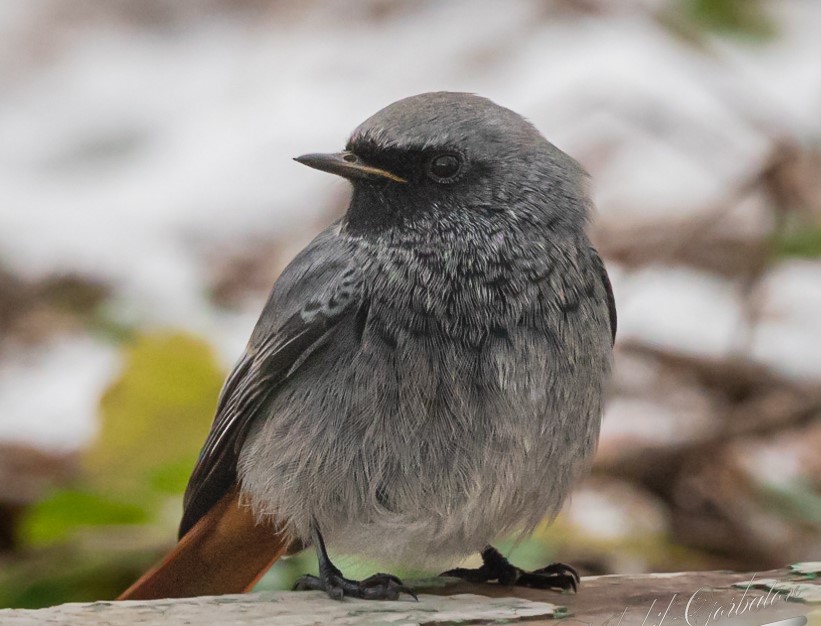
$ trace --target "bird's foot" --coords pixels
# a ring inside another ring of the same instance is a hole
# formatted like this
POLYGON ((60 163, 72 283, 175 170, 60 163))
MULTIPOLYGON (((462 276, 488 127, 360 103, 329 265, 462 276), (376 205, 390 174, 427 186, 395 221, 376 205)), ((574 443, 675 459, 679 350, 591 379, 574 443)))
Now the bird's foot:
POLYGON ((332 570, 323 573, 319 576, 305 575, 298 579, 293 590, 321 590, 326 592, 331 599, 341 600, 345 597, 379 600, 397 600, 401 593, 405 593, 418 600, 416 594, 397 577, 389 574, 379 573, 371 576, 361 581, 350 580, 342 576, 341 572, 332 570))
POLYGON ((523 570, 513 565, 500 553, 493 546, 489 546, 481 552, 483 565, 477 569, 459 568, 446 571, 439 575, 459 578, 474 583, 495 581, 504 586, 518 586, 541 589, 550 589, 575 592, 580 582, 578 574, 575 569, 568 565, 560 563, 554 563, 540 569, 529 572, 523 570))
POLYGON ((319 576, 305 575, 299 578, 294 585, 293 590, 321 590, 326 592, 331 599, 341 600, 345 597, 379 600, 397 600, 401 593, 405 593, 418 600, 416 594, 397 577, 389 574, 377 573, 361 581, 350 580, 344 577, 339 569, 331 562, 322 536, 315 521, 312 527, 312 539, 317 551, 319 570, 319 576))

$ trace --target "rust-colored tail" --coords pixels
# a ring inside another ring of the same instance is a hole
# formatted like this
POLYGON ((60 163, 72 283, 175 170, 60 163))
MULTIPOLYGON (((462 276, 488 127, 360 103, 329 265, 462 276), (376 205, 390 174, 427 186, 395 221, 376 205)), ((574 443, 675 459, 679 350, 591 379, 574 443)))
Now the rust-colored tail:
POLYGON ((287 549, 289 541, 282 533, 277 533, 272 524, 265 523, 257 524, 250 507, 240 505, 238 489, 229 492, 183 536, 175 548, 156 566, 147 572, 116 599, 121 600, 157 599, 246 592, 251 589, 258 580, 287 549))

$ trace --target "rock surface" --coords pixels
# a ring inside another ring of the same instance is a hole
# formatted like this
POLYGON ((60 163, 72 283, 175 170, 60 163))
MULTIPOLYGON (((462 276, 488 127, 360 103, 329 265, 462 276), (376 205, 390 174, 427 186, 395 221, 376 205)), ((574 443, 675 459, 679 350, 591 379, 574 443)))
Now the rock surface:
POLYGON ((97 626, 116 626, 130 624, 202 624, 265 624, 269 626, 378 626, 386 625, 419 626, 451 624, 484 625, 498 623, 552 624, 557 618, 564 625, 661 626, 665 624, 687 624, 691 626, 767 624, 794 617, 807 617, 809 626, 821 625, 821 583, 818 579, 821 563, 804 563, 784 569, 758 573, 701 572, 629 576, 586 577, 577 595, 529 589, 514 589, 452 582, 449 578, 418 582, 417 588, 424 591, 417 602, 408 599, 392 602, 349 600, 334 602, 319 592, 279 592, 172 600, 67 604, 39 610, 0 610, 0 624, 14 626, 49 624, 97 626))

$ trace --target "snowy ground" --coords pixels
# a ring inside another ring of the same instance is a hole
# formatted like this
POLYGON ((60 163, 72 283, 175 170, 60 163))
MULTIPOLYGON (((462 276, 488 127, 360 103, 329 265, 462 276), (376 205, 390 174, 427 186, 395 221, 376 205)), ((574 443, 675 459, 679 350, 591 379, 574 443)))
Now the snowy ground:
MULTIPOLYGON (((142 327, 173 326, 210 338, 227 367, 241 350, 265 293, 258 291, 239 308, 221 309, 209 297, 212 260, 246 242, 275 241, 292 251, 325 221, 346 187, 290 160, 301 153, 339 148, 360 121, 391 101, 418 92, 444 89, 478 92, 526 115, 557 145, 580 160, 591 173, 599 212, 594 229, 599 239, 645 225, 662 232, 727 209, 716 228, 740 242, 763 240, 774 219, 761 189, 737 191, 770 160, 776 144, 786 142, 801 150, 817 147, 821 136, 821 2, 781 0, 769 4, 777 35, 764 41, 743 37, 685 36, 670 24, 672 1, 563 1, 298 3, 221 5, 205 2, 101 3, 72 8, 54 0, 0 4, 0 262, 12 273, 29 280, 72 271, 111 286, 110 314, 120 322, 142 327)), ((707 359, 741 355, 797 381, 821 382, 821 264, 817 259, 774 262, 750 292, 736 276, 664 259, 634 267, 610 259, 620 317, 620 340, 707 359), (753 316, 745 305, 752 297, 757 305, 753 316)), ((71 335, 42 345, 5 349, 0 360, 0 438, 59 448, 80 446, 93 435, 96 401, 117 370, 117 350, 101 340, 71 335), (51 398, 61 397, 59 415, 51 398)), ((658 399, 627 398, 613 402, 610 415, 658 414, 658 399)), ((615 421, 604 432, 621 432, 615 421)))

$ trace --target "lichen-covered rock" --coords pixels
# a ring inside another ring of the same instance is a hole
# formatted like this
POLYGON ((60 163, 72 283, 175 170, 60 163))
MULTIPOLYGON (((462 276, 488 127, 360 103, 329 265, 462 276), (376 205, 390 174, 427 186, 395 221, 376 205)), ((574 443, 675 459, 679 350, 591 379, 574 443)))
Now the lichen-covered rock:
POLYGON ((196 624, 200 626, 222 626, 228 624, 264 624, 268 626, 314 626, 318 624, 338 626, 406 626, 498 622, 511 623, 538 618, 548 619, 562 614, 560 606, 513 597, 495 598, 470 594, 447 596, 421 595, 416 603, 412 599, 388 602, 358 600, 332 601, 322 592, 282 592, 155 601, 103 602, 88 604, 68 604, 40 610, 0 611, 0 623, 9 626, 31 626, 48 624, 97 626, 165 624, 169 625, 196 624))
POLYGON ((4 626, 29 626, 53 624, 63 626, 137 626, 145 624, 214 626, 218 625, 313 626, 438 626, 508 624, 525 623, 529 626, 567 625, 654 626, 685 624, 692 626, 740 626, 761 625, 795 617, 807 617, 809 626, 821 625, 821 595, 815 579, 818 563, 802 563, 789 568, 757 573, 690 572, 624 576, 584 577, 578 594, 562 594, 552 591, 471 584, 443 578, 410 583, 414 588, 424 590, 416 603, 411 598, 390 602, 356 600, 332 601, 322 592, 278 592, 168 600, 67 604, 39 610, 0 610, 0 623, 4 626))

